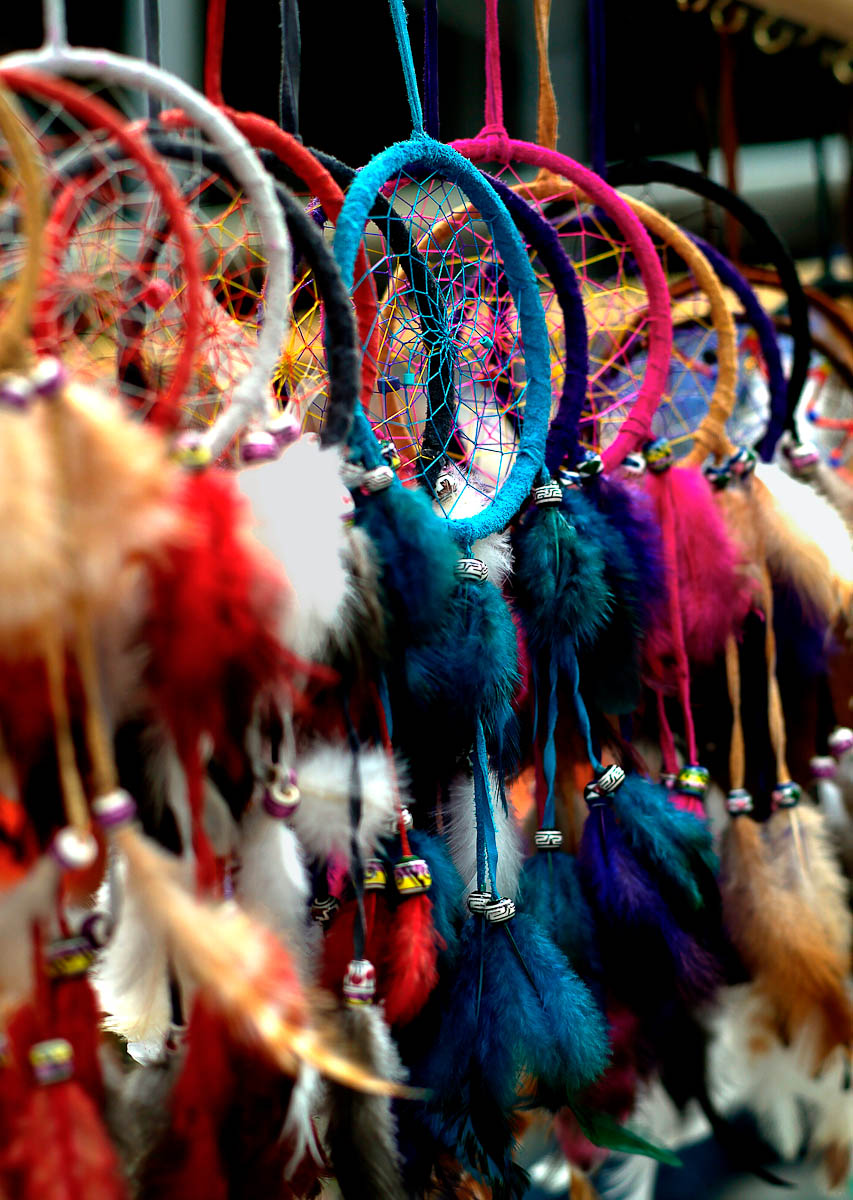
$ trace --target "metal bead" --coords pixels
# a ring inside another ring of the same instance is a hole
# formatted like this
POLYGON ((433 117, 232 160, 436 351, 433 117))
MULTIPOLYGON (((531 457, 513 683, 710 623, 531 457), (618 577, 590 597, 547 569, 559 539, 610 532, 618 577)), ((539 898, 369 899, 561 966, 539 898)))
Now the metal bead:
POLYGON ((176 438, 172 453, 173 457, 183 467, 194 470, 200 470, 209 466, 213 459, 212 453, 203 440, 203 435, 196 431, 185 431, 176 438))
POLYGON ((536 849, 547 851, 559 849, 562 845, 563 841, 563 836, 560 830, 556 829, 543 829, 536 830, 534 837, 534 844, 536 849))
POLYGON ((709 783, 710 777, 709 771, 704 767, 697 765, 686 764, 679 771, 675 779, 674 790, 684 795, 695 797, 700 799, 704 797, 709 783))
POLYGON ((103 829, 110 831, 128 824, 134 820, 136 813, 136 805, 129 793, 123 789, 117 788, 111 792, 96 798, 92 804, 92 812, 98 822, 103 829))
POLYGON ((23 411, 29 407, 33 398, 34 390, 32 383, 28 378, 22 375, 10 375, 0 378, 0 407, 23 411))
POLYGON ((487 581, 489 577, 489 570, 487 564, 479 558, 462 558, 457 561, 454 568, 455 576, 462 580, 481 582, 487 581))
POLYGON ((555 480, 551 479, 546 484, 534 487, 531 492, 531 497, 534 503, 538 506, 544 506, 558 504, 562 502, 562 490, 559 484, 555 480))
POLYGON ((36 1081, 40 1085, 49 1085, 65 1081, 71 1078, 74 1072, 74 1054, 72 1044, 64 1038, 53 1038, 36 1043, 29 1048, 29 1059, 36 1081))
POLYGON ((58 831, 54 837, 50 847, 50 853, 63 869, 73 871, 86 869, 94 863, 98 854, 97 842, 92 834, 69 826, 58 831))
POLYGON ((363 886, 365 891, 375 891, 384 890, 387 883, 387 872, 384 864, 381 860, 374 858, 365 860, 363 871, 363 886))
POLYGON ((361 485, 365 475, 365 470, 363 466, 357 463, 345 461, 341 464, 340 471, 341 479, 345 486, 352 490, 356 489, 361 485))
POLYGON ((643 453, 648 469, 654 473, 662 473, 670 467, 674 460, 674 454, 672 446, 668 439, 661 437, 648 442, 643 449, 643 453))
POLYGON ((79 936, 56 940, 45 948, 45 965, 48 976, 52 978, 74 979, 84 976, 94 961, 95 951, 89 939, 83 936, 79 936))
POLYGON ((283 447, 274 434, 265 430, 253 430, 246 433, 240 441, 240 458, 243 464, 247 465, 274 461, 280 457, 283 447))
POLYGON ((601 792, 606 794, 611 793, 618 789, 625 780, 626 776, 625 771, 617 764, 611 764, 604 771, 595 781, 597 786, 601 792))
POLYGON ((394 472, 390 466, 385 464, 364 472, 361 484, 362 489, 368 493, 375 493, 387 489, 391 484, 394 478, 394 472))
POLYGON ((495 899, 492 893, 484 891, 475 891, 470 892, 467 901, 468 908, 471 913, 480 914, 484 913, 486 909, 495 899))
POLYGON ((753 810, 753 799, 750 793, 744 788, 737 788, 729 791, 726 800, 726 804, 727 810, 731 816, 736 816, 750 814, 753 810))
POLYGON ((354 960, 348 964, 343 983, 343 996, 346 1003, 355 1006, 371 1004, 376 993, 376 974, 374 966, 369 960, 363 959, 354 960))
POLYGON ((394 865, 394 880, 397 891, 401 897, 407 897, 425 894, 431 886, 432 881, 430 868, 426 860, 413 856, 407 856, 394 865))
POLYGON ((811 758, 810 763, 810 767, 811 777, 816 780, 827 779, 834 779, 837 775, 837 761, 831 756, 816 756, 811 758))
POLYGON ((801 793, 801 789, 798 784, 790 780, 786 780, 778 783, 771 796, 772 802, 774 808, 790 808, 796 806, 800 799, 801 793))
POLYGON ((503 923, 513 918, 516 913, 516 906, 514 900, 507 898, 502 898, 493 901, 485 907, 484 913, 486 920, 492 923, 503 923))
POLYGON ((434 487, 436 498, 440 501, 444 501, 457 493, 457 482, 455 476, 451 473, 443 473, 438 476, 434 487))
POLYGON ((340 906, 339 902, 336 897, 329 896, 321 898, 315 898, 312 903, 310 911, 310 915, 313 921, 322 926, 327 926, 340 906))
POLYGON ((64 366, 58 358, 51 356, 46 356, 38 361, 30 372, 30 379, 32 387, 36 394, 45 399, 53 398, 67 380, 67 373, 64 366))
POLYGON ((833 757, 839 760, 853 748, 853 730, 847 727, 836 727, 830 734, 828 738, 828 747, 833 757))

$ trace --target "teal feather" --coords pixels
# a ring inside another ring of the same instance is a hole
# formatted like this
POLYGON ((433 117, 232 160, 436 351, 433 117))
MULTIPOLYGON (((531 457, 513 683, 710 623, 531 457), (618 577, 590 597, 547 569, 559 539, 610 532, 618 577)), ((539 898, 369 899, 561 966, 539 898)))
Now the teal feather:
POLYGON ((585 981, 599 980, 601 973, 594 916, 582 889, 575 858, 560 851, 536 851, 525 863, 522 869, 518 897, 518 909, 533 917, 564 954, 572 966, 585 981))

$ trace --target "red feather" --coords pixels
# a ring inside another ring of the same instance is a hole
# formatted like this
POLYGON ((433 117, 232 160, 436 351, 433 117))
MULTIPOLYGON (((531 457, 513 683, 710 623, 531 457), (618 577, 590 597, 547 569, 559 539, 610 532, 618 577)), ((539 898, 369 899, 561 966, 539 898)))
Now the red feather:
POLYGON ((424 894, 403 899, 396 911, 385 946, 381 989, 386 1020, 391 1026, 407 1024, 422 1010, 438 981, 437 958, 438 940, 432 919, 431 906, 428 896, 424 894))
MULTIPOLYGON (((353 941, 357 908, 356 901, 344 902, 323 937, 321 975, 320 981, 322 987, 339 995, 347 966, 354 956, 353 941)), ((377 969, 383 960, 385 947, 389 934, 389 917, 386 904, 379 905, 377 892, 369 890, 364 897, 365 923, 365 956, 377 969)))

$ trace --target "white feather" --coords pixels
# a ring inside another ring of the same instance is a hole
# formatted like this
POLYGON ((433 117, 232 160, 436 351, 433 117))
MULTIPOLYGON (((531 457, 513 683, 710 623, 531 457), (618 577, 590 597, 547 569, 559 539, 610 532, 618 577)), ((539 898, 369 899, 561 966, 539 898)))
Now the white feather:
POLYGON ((236 888, 237 896, 244 908, 258 917, 280 938, 296 961, 307 967, 309 930, 307 915, 311 892, 302 847, 294 831, 283 820, 270 817, 260 805, 251 805, 241 819, 239 829, 238 855, 240 864, 236 888))
POLYGON ((296 442, 279 460, 243 469, 238 476, 239 488, 251 503, 257 522, 256 534, 284 570, 293 590, 281 633, 287 644, 297 653, 309 659, 319 657, 348 600, 349 578, 346 568, 346 531, 343 523, 348 497, 340 476, 341 458, 336 449, 323 449, 317 440, 305 437, 296 442))
POLYGON ((322 1080, 318 1070, 301 1062, 291 1094, 282 1135, 284 1141, 293 1146, 286 1170, 287 1174, 298 1167, 308 1153, 319 1165, 323 1160, 314 1125, 314 1118, 323 1094, 322 1080))
MULTIPOLYGON (((771 463, 757 465, 756 475, 770 492, 783 523, 789 526, 793 533, 813 543, 826 559, 828 570, 838 587, 840 603, 847 606, 853 591, 853 546, 849 530, 840 514, 824 497, 806 484, 794 479, 778 466, 771 463)), ((767 547, 771 569, 774 569, 773 554, 774 546, 771 538, 767 547)))
MULTIPOLYGON (((451 782, 448 807, 444 810, 445 834, 448 849, 464 883, 466 896, 477 888, 476 820, 473 779, 467 775, 459 775, 451 782)), ((498 858, 496 887, 500 895, 512 898, 516 895, 523 856, 521 837, 510 805, 505 813, 500 799, 497 779, 493 775, 490 781, 498 858)))
POLYGON ((169 992, 169 958, 166 940, 151 927, 136 891, 125 886, 126 873, 124 862, 114 857, 110 865, 110 886, 102 885, 95 903, 99 909, 108 913, 114 922, 112 935, 98 957, 91 973, 91 980, 103 1012, 105 1028, 122 1036, 130 1042, 141 1043, 140 1054, 157 1058, 162 1051, 171 1023, 171 1008, 169 992))
MULTIPOLYGON (((455 490, 445 498, 435 500, 433 506, 436 512, 453 520, 466 518, 477 514, 493 501, 494 484, 472 466, 464 473, 453 463, 443 470, 443 475, 449 475, 455 490)), ((472 555, 486 563, 491 581, 501 589, 511 575, 513 560, 510 536, 508 531, 494 533, 475 542, 472 547, 472 555)))
MULTIPOLYGON (((301 800, 291 820, 293 829, 308 852, 322 860, 337 854, 349 862, 351 851, 351 832, 349 809, 352 757, 347 747, 322 742, 305 752, 296 762, 296 773, 301 800)), ((405 804, 404 783, 399 768, 395 771, 383 750, 371 748, 360 751, 359 758, 362 809, 357 841, 363 856, 370 855, 380 837, 396 817, 398 803, 405 804)))

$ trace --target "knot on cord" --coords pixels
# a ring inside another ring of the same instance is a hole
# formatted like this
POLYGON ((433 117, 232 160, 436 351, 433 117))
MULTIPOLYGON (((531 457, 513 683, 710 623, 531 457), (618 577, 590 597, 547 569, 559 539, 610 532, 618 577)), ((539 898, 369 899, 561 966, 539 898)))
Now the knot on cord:
POLYGON ((511 161, 512 155, 512 145, 510 137, 502 123, 492 123, 484 126, 475 139, 478 144, 478 157, 481 152, 483 157, 490 161, 499 162, 505 165, 511 161))

